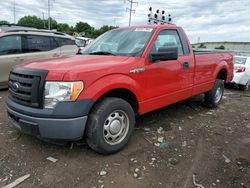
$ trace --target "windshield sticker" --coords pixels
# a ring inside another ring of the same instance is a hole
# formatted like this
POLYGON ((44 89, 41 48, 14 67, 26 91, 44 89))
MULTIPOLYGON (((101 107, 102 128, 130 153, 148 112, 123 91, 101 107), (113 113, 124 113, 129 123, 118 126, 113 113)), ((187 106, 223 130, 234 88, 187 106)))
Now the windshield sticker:
POLYGON ((151 28, 136 28, 135 31, 146 32, 152 32, 153 29, 151 28))

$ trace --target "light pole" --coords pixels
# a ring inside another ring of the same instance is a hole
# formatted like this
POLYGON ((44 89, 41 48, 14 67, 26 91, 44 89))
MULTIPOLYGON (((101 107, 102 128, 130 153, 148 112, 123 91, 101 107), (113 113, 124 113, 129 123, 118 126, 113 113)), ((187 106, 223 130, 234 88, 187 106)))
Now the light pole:
POLYGON ((138 2, 134 2, 133 0, 127 0, 130 4, 130 8, 125 9, 130 12, 129 17, 129 27, 131 24, 131 18, 132 20, 131 16, 132 18, 132 12, 135 12, 135 10, 133 10, 133 4, 138 4, 138 2))
POLYGON ((48 0, 48 30, 52 29, 51 28, 50 17, 50 0, 48 0))
POLYGON ((15 8, 16 4, 15 6, 15 0, 13 2, 13 11, 14 21, 14 25, 16 22, 16 6, 15 8))

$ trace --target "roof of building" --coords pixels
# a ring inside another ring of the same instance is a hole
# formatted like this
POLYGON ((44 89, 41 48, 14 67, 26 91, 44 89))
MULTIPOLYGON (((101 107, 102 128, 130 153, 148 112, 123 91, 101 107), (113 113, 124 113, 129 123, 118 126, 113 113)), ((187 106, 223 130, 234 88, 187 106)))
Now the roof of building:
POLYGON ((240 42, 226 41, 220 41, 222 42, 217 41, 215 42, 205 42, 193 43, 192 45, 209 44, 249 44, 250 46, 250 42, 240 42))

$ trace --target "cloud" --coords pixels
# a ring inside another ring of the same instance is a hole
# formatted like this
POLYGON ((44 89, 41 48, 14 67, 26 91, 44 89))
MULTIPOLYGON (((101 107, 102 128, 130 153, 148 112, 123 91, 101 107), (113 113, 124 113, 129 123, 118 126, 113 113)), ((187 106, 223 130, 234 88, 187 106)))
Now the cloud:
MULTIPOLYGON (((163 9, 172 14, 174 23, 183 27, 186 31, 192 42, 196 42, 199 37, 201 41, 250 41, 250 21, 249 16, 250 0, 226 0, 222 1, 214 0, 185 0, 170 0, 166 1, 162 0, 134 0, 138 1, 138 5, 134 4, 135 13, 132 14, 132 25, 145 25, 147 21, 148 8, 151 6, 155 9, 163 9)), ((129 12, 126 12, 126 8, 130 6, 127 0, 51 0, 52 4, 51 11, 51 16, 59 22, 65 22, 71 25, 73 25, 79 21, 84 21, 97 28, 101 27, 103 25, 110 25, 127 26, 128 22, 129 12)), ((45 18, 47 18, 47 0, 16 0, 16 12, 17 20, 23 16, 28 15, 35 15, 42 18, 42 12, 45 12, 45 18)), ((13 23, 13 0, 0 0, 0 5, 1 9, 0 14, 0 20, 7 20, 13 23)))

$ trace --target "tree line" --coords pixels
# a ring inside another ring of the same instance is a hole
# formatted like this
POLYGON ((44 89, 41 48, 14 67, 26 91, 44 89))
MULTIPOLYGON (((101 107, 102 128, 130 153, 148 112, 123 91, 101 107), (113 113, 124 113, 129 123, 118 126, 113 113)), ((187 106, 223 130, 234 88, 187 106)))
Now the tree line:
MULTIPOLYGON (((91 38, 97 38, 97 37, 105 32, 115 28, 117 27, 106 25, 103 26, 99 29, 97 29, 93 27, 86 22, 81 22, 83 21, 77 22, 75 26, 71 26, 66 23, 58 23, 55 19, 51 18, 51 29, 54 29, 58 31, 66 33, 72 35, 75 33, 85 33, 85 36, 91 38)), ((36 16, 25 16, 18 20, 17 26, 18 25, 33 27, 41 29, 47 29, 48 27, 48 20, 44 20, 36 16)), ((0 20, 0 24, 11 24, 7 21, 3 20, 1 22, 0 20)))

